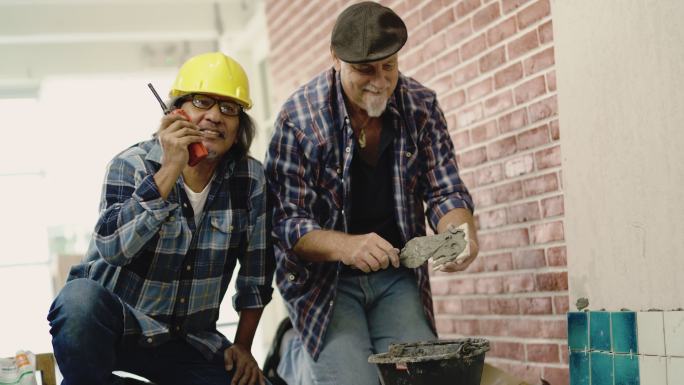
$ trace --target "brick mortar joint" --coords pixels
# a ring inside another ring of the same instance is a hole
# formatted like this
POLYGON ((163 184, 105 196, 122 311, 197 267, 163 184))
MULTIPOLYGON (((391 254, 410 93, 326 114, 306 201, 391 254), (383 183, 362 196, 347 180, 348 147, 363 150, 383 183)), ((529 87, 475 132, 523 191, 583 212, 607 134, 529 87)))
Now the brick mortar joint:
MULTIPOLYGON (((476 173, 485 170, 490 167, 498 165, 503 165, 509 161, 514 160, 519 157, 523 157, 527 155, 534 155, 538 152, 548 150, 562 145, 557 141, 553 141, 536 147, 531 147, 519 152, 496 159, 486 161, 475 166, 458 168, 461 174, 468 172, 476 173)), ((473 187, 470 192, 483 188, 500 186, 516 180, 522 180, 531 179, 528 177, 540 176, 562 170, 562 164, 555 166, 549 167, 542 169, 536 169, 530 172, 512 177, 505 177, 505 175, 502 180, 473 187)), ((476 149, 483 146, 487 146, 495 142, 516 136, 528 130, 522 129, 516 134, 505 136, 500 136, 491 141, 478 143, 478 146, 471 149, 476 149)), ((457 151, 457 154, 463 155, 463 151, 457 151)), ((531 130, 538 127, 530 127, 531 130)))
MULTIPOLYGON (((522 30, 518 30, 516 25, 516 33, 498 42, 490 47, 487 41, 487 34, 493 27, 486 30, 475 31, 464 40, 453 45, 454 49, 460 50, 464 44, 468 43, 478 38, 484 33, 486 48, 481 52, 466 60, 459 62, 459 66, 465 66, 478 61, 482 57, 502 47, 506 47, 508 43, 512 42, 530 32, 537 29, 548 21, 553 21, 550 16, 539 21, 538 24, 533 24, 522 30)), ((528 58, 532 52, 540 52, 544 50, 540 48, 548 48, 554 45, 554 39, 546 43, 539 41, 539 46, 512 60, 508 58, 508 53, 506 49, 506 59, 505 63, 507 63, 528 58)), ((412 70, 417 71, 431 63, 437 61, 452 51, 448 45, 444 52, 434 57, 430 60, 412 70)), ((420 44, 415 46, 410 50, 406 52, 402 52, 401 55, 409 55, 415 52, 419 53, 424 45, 420 44)), ((442 34, 446 34, 446 30, 431 37, 431 39, 442 34)))
MULTIPOLYGON (((539 272, 544 269, 547 269, 541 272, 543 273, 556 272, 567 272, 567 266, 545 266, 540 268, 530 269, 515 269, 502 271, 496 270, 498 271, 468 272, 464 273, 467 275, 458 275, 454 276, 450 275, 445 275, 431 276, 430 279, 432 283, 447 281, 446 282, 459 280, 461 278, 470 279, 489 278, 511 276, 539 272)), ((487 254, 478 254, 478 258, 482 257, 485 258, 489 256, 497 255, 502 253, 497 252, 493 253, 488 252, 487 254)), ((509 293, 501 293, 504 294, 512 294, 516 295, 526 293, 544 293, 540 291, 535 291, 533 292, 509 293)))
MULTIPOLYGON (((487 116, 463 127, 459 127, 459 131, 470 128, 474 128, 480 126, 482 122, 501 117, 511 112, 519 109, 526 108, 545 99, 557 96, 558 91, 557 89, 552 91, 548 91, 529 100, 521 104, 514 104, 506 109, 489 116, 487 116)), ((481 104, 484 110, 484 102, 489 99, 509 93, 510 92, 514 97, 514 88, 524 83, 524 80, 531 80, 531 78, 521 78, 518 82, 507 86, 492 93, 487 95, 487 98, 474 100, 473 103, 466 103, 453 112, 456 114, 479 104, 481 104)), ((539 121, 527 124, 540 124, 539 121)), ((450 114, 452 110, 447 113, 445 111, 445 116, 450 114)), ((534 78, 540 76, 539 74, 534 74, 534 78)), ((557 118, 558 115, 553 115, 557 118)), ((542 75, 545 76, 546 72, 542 75)))
MULTIPOLYGON (((452 87, 454 89, 445 95, 462 90, 466 93, 465 98, 466 102, 455 110, 454 113, 474 106, 492 97, 505 94, 508 91, 512 91, 519 86, 528 81, 541 76, 545 77, 556 70, 555 62, 553 65, 529 75, 524 75, 518 80, 499 89, 494 89, 484 97, 469 101, 468 96, 467 89, 477 85, 484 80, 489 78, 493 80, 497 72, 507 68, 506 64, 511 65, 520 62, 522 66, 522 63, 529 58, 526 58, 509 62, 508 61, 498 67, 483 74, 482 73, 462 84, 452 87)), ((543 95, 557 94, 557 89, 555 90, 550 90, 541 95, 536 97, 533 101, 543 95)), ((414 71, 415 73, 408 73, 408 76, 415 76, 415 74, 425 67, 425 65, 414 71)), ((520 107, 528 105, 531 100, 519 105, 515 105, 515 107, 520 107)), ((530 57, 544 50, 532 53, 530 57)), ((438 95, 439 99, 443 95, 438 95)), ((495 116, 501 113, 500 112, 494 115, 495 116)), ((429 83, 429 80, 424 83, 429 83)), ((548 90, 548 83, 546 85, 548 90)))
MULTIPOLYGON (((529 122, 523 126, 511 130, 480 142, 474 143, 457 149, 456 153, 460 154, 501 141, 503 139, 508 139, 531 130, 551 123, 559 119, 559 114, 554 114, 538 120, 534 122, 529 122)), ((533 103, 529 104, 514 106, 500 112, 496 114, 477 121, 463 127, 459 127, 458 131, 450 131, 451 134, 461 133, 475 129, 483 125, 489 124, 493 120, 498 120, 511 113, 515 113, 522 109, 526 109, 534 104, 547 101, 557 96, 555 92, 551 93, 546 93, 544 98, 535 99, 533 103)), ((506 159, 530 150, 556 143, 561 143, 561 139, 554 139, 549 136, 549 141, 532 147, 526 148, 518 152, 494 159, 495 160, 506 159)))
MULTIPOLYGON (((503 231, 523 229, 524 228, 530 230, 532 226, 560 222, 564 223, 565 215, 556 215, 558 216, 544 217, 539 219, 516 223, 509 223, 499 226, 487 228, 482 228, 478 229, 478 235, 480 236, 497 234, 503 231)), ((507 249, 518 250, 523 250, 528 248, 535 248, 543 245, 547 245, 547 243, 539 244, 532 243, 526 246, 522 247, 505 248, 507 249)))

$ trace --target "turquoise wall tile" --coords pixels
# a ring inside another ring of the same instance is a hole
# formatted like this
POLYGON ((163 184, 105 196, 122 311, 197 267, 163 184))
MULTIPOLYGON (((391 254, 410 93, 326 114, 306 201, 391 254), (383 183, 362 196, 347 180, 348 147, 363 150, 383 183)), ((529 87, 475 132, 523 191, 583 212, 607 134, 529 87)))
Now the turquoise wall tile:
POLYGON ((614 357, 614 385, 640 385, 639 376, 639 364, 638 355, 624 355, 616 354, 614 357))
POLYGON ((572 351, 585 351, 589 349, 588 322, 588 317, 586 312, 567 312, 568 328, 568 348, 572 351))
POLYGON ((595 352, 590 352, 590 359, 591 385, 613 385, 614 374, 613 369, 613 356, 611 353, 595 352))
POLYGON ((636 314, 633 312, 611 312, 612 336, 612 348, 615 353, 638 353, 637 338, 636 314))
POLYGON ((597 312, 591 311, 589 316, 590 340, 590 350, 611 351, 610 322, 610 313, 601 311, 597 312))
POLYGON ((585 351, 571 351, 569 359, 570 385, 590 385, 590 366, 589 353, 585 351))

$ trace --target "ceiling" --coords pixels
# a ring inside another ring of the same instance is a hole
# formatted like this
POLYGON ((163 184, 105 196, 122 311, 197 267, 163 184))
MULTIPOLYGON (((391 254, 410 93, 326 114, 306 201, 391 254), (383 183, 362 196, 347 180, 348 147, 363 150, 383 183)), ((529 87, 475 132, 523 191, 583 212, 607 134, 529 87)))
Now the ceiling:
POLYGON ((228 40, 248 23, 257 8, 258 1, 249 0, 0 0, 0 97, 14 97, 34 94, 42 78, 55 75, 136 72, 178 67, 185 59, 197 53, 218 49, 220 41, 228 40))

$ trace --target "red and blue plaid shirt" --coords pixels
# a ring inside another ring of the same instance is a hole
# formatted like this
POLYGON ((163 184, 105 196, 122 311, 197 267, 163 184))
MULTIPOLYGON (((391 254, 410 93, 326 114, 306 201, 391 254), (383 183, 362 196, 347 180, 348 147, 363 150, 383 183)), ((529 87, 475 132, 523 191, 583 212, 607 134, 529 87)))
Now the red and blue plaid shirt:
MULTIPOLYGON (((310 263, 299 258, 291 251, 299 239, 312 230, 322 229, 346 232, 349 223, 351 186, 350 181, 351 163, 355 143, 341 88, 339 73, 330 68, 296 91, 285 103, 275 123, 275 130, 266 159, 266 176, 273 199, 273 231, 277 264, 276 282, 287 304, 291 319, 309 353, 316 359, 321 351, 327 327, 331 318, 341 264, 337 262, 310 263)), ((385 113, 390 115, 391 128, 398 131, 394 143, 393 183, 395 216, 404 242, 414 237, 425 235, 426 215, 433 230, 443 215, 455 208, 473 209, 472 199, 459 176, 454 150, 443 113, 437 102, 435 92, 400 74, 397 86, 390 99, 385 113)), ((427 265, 413 270, 420 290, 425 313, 434 331, 434 318, 427 265)))

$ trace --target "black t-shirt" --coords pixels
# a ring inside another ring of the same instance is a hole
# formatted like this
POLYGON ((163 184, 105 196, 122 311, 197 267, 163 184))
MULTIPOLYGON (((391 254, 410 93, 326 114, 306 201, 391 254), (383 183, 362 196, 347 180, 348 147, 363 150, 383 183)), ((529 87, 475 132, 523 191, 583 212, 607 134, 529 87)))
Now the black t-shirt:
MULTIPOLYGON (((375 166, 367 163, 360 156, 358 143, 354 152, 351 164, 351 212, 349 230, 349 234, 364 234, 374 232, 389 242, 395 247, 399 249, 403 248, 403 243, 395 215, 395 205, 392 179, 393 175, 394 151, 393 152, 394 130, 386 126, 386 122, 383 118, 383 125, 378 152, 378 160, 375 166)), ((342 272, 354 274, 364 272, 345 266, 342 272)))

